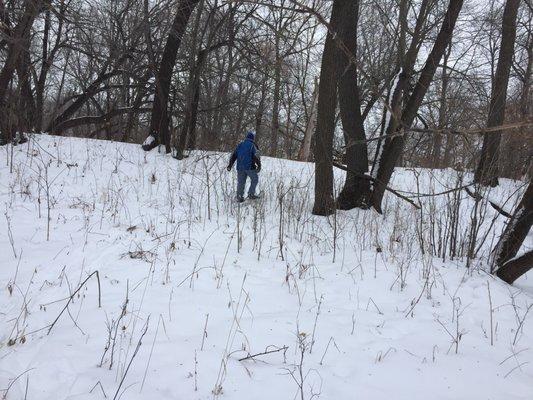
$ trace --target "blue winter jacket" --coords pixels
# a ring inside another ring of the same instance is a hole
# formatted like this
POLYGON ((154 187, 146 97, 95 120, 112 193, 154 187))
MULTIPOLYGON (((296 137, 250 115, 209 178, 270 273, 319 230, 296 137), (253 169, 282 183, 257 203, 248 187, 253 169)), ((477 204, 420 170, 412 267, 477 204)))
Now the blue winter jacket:
POLYGON ((251 132, 249 132, 245 140, 240 143, 236 148, 231 157, 229 165, 229 168, 232 168, 236 160, 237 162, 237 171, 254 170, 260 170, 261 166, 260 157, 259 159, 257 148, 254 142, 255 135, 251 132))

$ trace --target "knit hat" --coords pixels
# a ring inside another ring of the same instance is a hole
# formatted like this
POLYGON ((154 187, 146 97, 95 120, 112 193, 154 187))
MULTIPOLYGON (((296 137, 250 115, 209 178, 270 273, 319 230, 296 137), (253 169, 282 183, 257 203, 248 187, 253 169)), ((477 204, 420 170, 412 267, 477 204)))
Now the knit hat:
POLYGON ((251 131, 248 131, 246 135, 246 138, 252 140, 256 139, 255 138, 255 134, 256 136, 255 132, 251 131))

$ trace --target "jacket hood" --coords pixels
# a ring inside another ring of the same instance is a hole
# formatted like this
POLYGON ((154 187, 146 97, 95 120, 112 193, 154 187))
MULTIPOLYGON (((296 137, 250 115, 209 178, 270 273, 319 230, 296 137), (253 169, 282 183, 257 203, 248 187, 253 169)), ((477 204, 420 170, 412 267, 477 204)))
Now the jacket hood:
POLYGON ((246 139, 253 140, 251 141, 255 140, 255 132, 249 131, 246 135, 246 139))

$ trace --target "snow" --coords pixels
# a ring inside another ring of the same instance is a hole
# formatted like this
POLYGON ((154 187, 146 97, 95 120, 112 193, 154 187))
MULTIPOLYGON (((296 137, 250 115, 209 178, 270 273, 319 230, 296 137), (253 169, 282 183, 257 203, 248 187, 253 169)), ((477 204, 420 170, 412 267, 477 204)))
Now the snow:
POLYGON ((148 146, 152 145, 155 141, 156 140, 154 136, 153 135, 149 135, 145 140, 143 143, 143 146, 148 146))
MULTIPOLYGON (((490 233, 468 270, 464 257, 443 260, 430 255, 427 244, 434 229, 428 211, 445 221, 450 196, 422 198, 423 213, 389 193, 385 199, 385 217, 371 211, 351 210, 329 218, 311 216, 314 165, 264 157, 260 181, 264 199, 238 207, 234 201, 235 175, 225 170, 228 154, 194 152, 182 162, 156 152, 144 153, 138 145, 37 135, 25 145, 15 147, 11 174, 6 150, 0 152, 0 200, 4 222, 0 232, 0 388, 11 399, 37 399, 102 399, 106 398, 139 399, 299 399, 300 369, 303 377, 303 398, 342 399, 530 399, 533 393, 533 323, 527 309, 533 302, 533 286, 527 274, 512 288, 483 271, 495 236, 490 233), (102 308, 98 307, 97 275, 92 275, 49 333, 47 328, 54 321, 81 283, 94 271, 99 271, 102 308), (245 356, 278 349, 282 350, 242 361, 245 356), (116 340, 105 352, 109 329, 116 340), (47 237, 47 201, 50 205, 49 241, 47 237)), ((459 174, 454 171, 399 170, 391 186, 404 191, 440 192, 456 185, 459 174)), ((518 201, 520 183, 502 179, 502 185, 490 193, 490 199, 509 208, 518 201)), ((459 235, 467 238, 472 198, 461 195, 459 235)), ((493 232, 500 233, 505 221, 487 206, 479 237, 494 223, 493 232)))

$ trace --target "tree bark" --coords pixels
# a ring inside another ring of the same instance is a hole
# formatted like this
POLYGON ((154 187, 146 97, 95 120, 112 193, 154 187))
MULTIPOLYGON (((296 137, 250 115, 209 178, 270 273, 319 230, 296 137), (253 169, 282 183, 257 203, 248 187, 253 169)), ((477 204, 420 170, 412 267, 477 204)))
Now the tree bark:
POLYGON ((400 125, 390 133, 400 134, 386 141, 380 161, 372 196, 372 205, 378 212, 382 213, 382 201, 385 189, 389 182, 398 160, 402 154, 405 143, 405 133, 401 130, 411 127, 420 106, 432 80, 439 63, 451 39, 458 16, 463 4, 463 0, 450 0, 446 14, 436 40, 423 68, 412 94, 408 98, 400 119, 400 125))
MULTIPOLYGON (((328 30, 322 57, 319 87, 316 130, 314 139, 315 177, 315 194, 313 214, 318 215, 329 215, 335 212, 333 193, 333 140, 335 128, 335 116, 337 101, 337 91, 339 52, 332 32, 328 30)), ((342 19, 340 1, 336 0, 333 4, 330 26, 333 31, 337 31, 339 24, 342 19)))
POLYGON ((278 152, 280 124, 279 119, 280 106, 281 86, 281 60, 279 52, 280 40, 280 35, 278 31, 274 34, 276 35, 275 46, 276 56, 274 70, 274 85, 272 113, 271 134, 271 143, 270 150, 271 156, 276 157, 278 152))
POLYGON ((61 0, 59 7, 58 22, 56 33, 56 38, 52 48, 49 50, 50 44, 51 10, 47 9, 45 13, 45 21, 43 33, 43 38, 41 46, 42 56, 40 71, 35 83, 35 130, 38 132, 42 131, 44 126, 44 95, 46 82, 54 59, 61 46, 62 35, 64 22, 64 16, 67 7, 64 2, 64 0, 61 0))
MULTIPOLYGON (((30 81, 31 71, 31 61, 29 52, 25 51, 20 54, 18 64, 16 68, 17 72, 19 89, 19 107, 17 112, 18 118, 18 122, 17 131, 22 133, 32 131, 35 126, 35 105, 34 98, 30 81)), ((28 42, 23 46, 28 49, 30 48, 30 36, 23 38, 28 42)))
MULTIPOLYGON (((358 83, 358 73, 357 68, 344 53, 341 53, 341 61, 339 67, 338 92, 340 111, 344 134, 346 154, 346 164, 348 169, 344 186, 337 199, 337 208, 346 210, 358 207, 366 208, 370 192, 370 181, 360 177, 368 172, 368 155, 363 115, 361 113, 361 104, 358 83)), ((339 28, 338 35, 355 58, 357 49, 357 30, 359 6, 359 0, 345 0, 339 2, 342 7, 342 24, 339 28)))
POLYGON ((198 108, 200 93, 200 76, 206 57, 208 50, 205 49, 198 52, 198 55, 193 69, 191 72, 191 80, 189 90, 189 97, 187 100, 185 111, 185 115, 176 150, 176 158, 181 159, 184 157, 184 151, 186 148, 191 149, 196 146, 196 127, 198 108))
POLYGON ((527 272, 533 268, 533 251, 529 251, 519 257, 510 260, 504 264, 502 268, 498 270, 497 275, 499 278, 510 284, 514 283, 514 281, 527 272))
POLYGON ((301 145, 298 156, 298 160, 306 162, 310 160, 311 145, 316 125, 318 97, 318 79, 315 78, 315 89, 314 89, 312 101, 306 128, 304 135, 304 138, 301 145))
MULTIPOLYGON (((502 24, 502 36, 497 67, 493 82, 487 126, 489 128, 502 125, 505 119, 505 110, 508 84, 510 72, 514 51, 514 47, 516 35, 516 24, 517 16, 520 0, 507 0, 505 5, 502 24)), ((494 187, 498 185, 499 165, 499 151, 501 139, 501 132, 498 131, 484 134, 480 161, 474 175, 474 181, 485 186, 490 186, 494 187)))
POLYGON ((508 222, 495 248, 495 257, 496 275, 505 281, 510 284, 530 268, 525 269, 516 263, 507 263, 515 257, 528 234, 533 224, 533 182, 530 182, 526 191, 521 201, 515 210, 512 217, 508 222))
MULTIPOLYGON (((447 97, 449 77, 448 70, 448 61, 451 51, 451 41, 444 56, 441 77, 441 89, 439 101, 438 120, 437 128, 441 130, 446 127, 447 109, 447 97)), ((442 147, 443 137, 441 133, 437 132, 433 134, 433 142, 431 158, 432 158, 432 168, 441 168, 443 164, 441 155, 442 151, 442 147)))
POLYGON ((527 58, 527 63, 522 84, 520 99, 520 112, 522 118, 526 118, 530 113, 531 104, 530 103, 530 95, 531 83, 533 71, 533 33, 529 33, 528 39, 527 50, 528 57, 527 58))
MULTIPOLYGON (((26 0, 23 9, 23 14, 13 30, 13 34, 8 39, 8 44, 7 53, 4 65, 0 72, 0 115, 8 115, 6 100, 8 86, 16 69, 19 64, 19 58, 22 52, 29 51, 29 48, 25 48, 30 42, 31 29, 36 18, 40 10, 42 4, 42 0, 26 0)), ((9 131, 3 122, 0 127, 3 132, 5 141, 9 142, 9 131)))
POLYGON ((263 116, 265 111, 265 107, 267 87, 267 81, 268 77, 265 73, 261 85, 261 94, 258 105, 256 109, 255 116, 255 124, 256 140, 262 137, 263 131, 263 116))
POLYGON ((168 103, 172 75, 176 60, 178 50, 190 17, 199 0, 180 0, 177 7, 177 12, 165 45, 162 58, 160 62, 156 76, 156 88, 151 116, 150 129, 149 133, 156 138, 155 144, 164 143, 167 153, 171 152, 169 126, 168 103))
POLYGON ((378 141, 377 148, 372 167, 372 175, 377 175, 376 168, 376 164, 383 154, 381 150, 385 143, 388 144, 392 136, 401 124, 400 118, 404 101, 408 98, 409 84, 412 77, 419 50, 424 39, 427 34, 423 29, 427 19, 430 4, 430 0, 422 0, 411 41, 407 49, 406 36, 409 29, 407 20, 409 4, 408 0, 401 0, 399 16, 400 23, 398 58, 396 84, 391 87, 386 100, 388 105, 384 107, 383 122, 383 128, 380 133, 382 137, 384 132, 387 137, 385 140, 381 139, 378 141), (388 123, 385 127, 385 122, 387 118, 388 113, 388 123))

